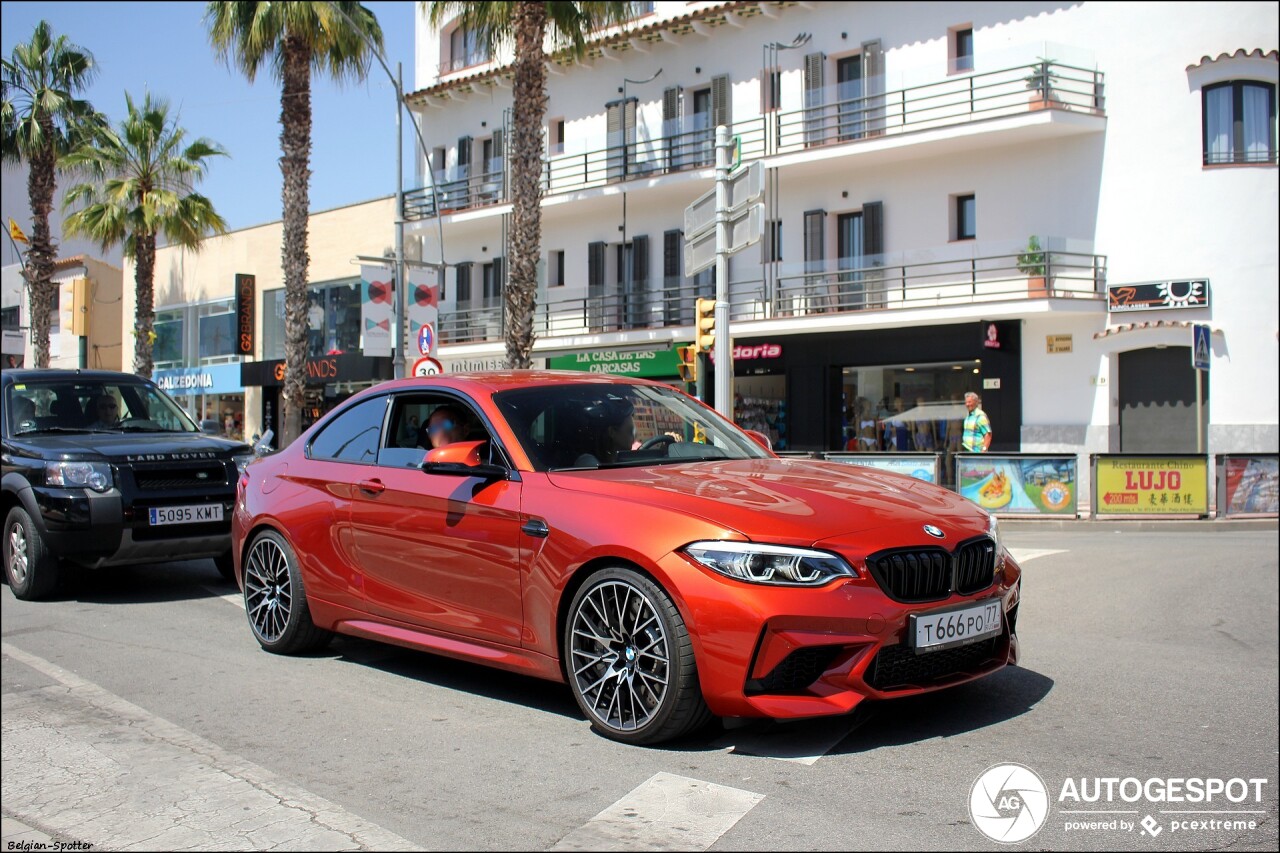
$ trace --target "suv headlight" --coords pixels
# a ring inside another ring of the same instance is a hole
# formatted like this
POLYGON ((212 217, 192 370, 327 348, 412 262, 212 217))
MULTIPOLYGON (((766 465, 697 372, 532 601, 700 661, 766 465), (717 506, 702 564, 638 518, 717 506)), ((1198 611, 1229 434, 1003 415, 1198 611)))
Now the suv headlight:
POLYGON ((837 554, 812 549, 736 541, 698 541, 685 546, 683 551, 700 564, 733 579, 760 584, 790 586, 820 586, 838 577, 856 577, 856 570, 837 554))
POLYGON ((110 464, 97 462, 63 461, 45 463, 45 482, 50 485, 68 488, 87 488, 97 492, 105 492, 113 488, 113 476, 110 464))

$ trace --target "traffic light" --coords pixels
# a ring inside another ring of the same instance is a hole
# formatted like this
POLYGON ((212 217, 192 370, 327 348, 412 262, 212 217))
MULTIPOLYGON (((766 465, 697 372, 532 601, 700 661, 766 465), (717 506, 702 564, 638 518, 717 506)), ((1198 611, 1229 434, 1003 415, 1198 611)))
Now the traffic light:
POLYGON ((695 335, 694 346, 695 352, 710 351, 714 348, 715 332, 715 308, 716 300, 712 298, 697 298, 695 312, 695 335))
POLYGON ((694 383, 697 379, 697 366, 698 354, 694 345, 676 347, 679 360, 678 371, 680 378, 687 383, 694 383))

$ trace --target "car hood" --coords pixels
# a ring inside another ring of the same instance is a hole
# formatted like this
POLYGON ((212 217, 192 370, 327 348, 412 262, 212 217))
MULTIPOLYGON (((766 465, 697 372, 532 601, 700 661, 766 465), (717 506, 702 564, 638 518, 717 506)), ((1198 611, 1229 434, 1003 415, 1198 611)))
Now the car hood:
POLYGON ((924 481, 863 466, 817 461, 772 458, 549 473, 550 482, 560 488, 664 507, 682 515, 697 516, 738 531, 751 540, 806 545, 873 530, 885 532, 880 547, 930 539, 922 531, 926 523, 942 529, 947 544, 987 531, 988 515, 970 501, 950 491, 924 481))
POLYGON ((93 456, 104 457, 113 462, 175 462, 215 458, 224 459, 233 454, 251 452, 251 448, 244 443, 197 433, 172 433, 144 432, 132 433, 102 432, 90 433, 42 434, 35 440, 23 441, 19 438, 14 444, 21 444, 43 456, 58 455, 84 460, 93 456))

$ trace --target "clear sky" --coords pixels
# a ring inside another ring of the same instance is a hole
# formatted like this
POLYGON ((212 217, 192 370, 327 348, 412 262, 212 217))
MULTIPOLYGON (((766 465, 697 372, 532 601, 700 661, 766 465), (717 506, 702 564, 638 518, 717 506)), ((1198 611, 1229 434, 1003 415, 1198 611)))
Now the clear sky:
MULTIPOLYGON (((3 57, 10 59, 15 44, 28 41, 39 19, 47 20, 55 33, 93 53, 99 74, 85 96, 116 126, 125 113, 125 91, 139 101, 146 89, 169 100, 189 138, 208 137, 231 155, 212 159, 208 175, 197 188, 211 199, 232 230, 281 219, 282 211, 279 137, 280 87, 268 70, 261 71, 253 84, 218 60, 210 46, 204 22, 205 2, 17 2, 5 0, 0 6, 3 57)), ((396 180, 395 97, 391 80, 375 61, 366 82, 339 85, 313 75, 310 202, 313 212, 395 194, 396 180)), ((365 2, 375 14, 384 33, 384 53, 392 74, 401 62, 405 91, 413 91, 413 24, 416 2, 365 2)), ((414 187, 414 136, 405 119, 404 173, 406 190, 414 187)), ((28 220, 31 211, 3 211, 3 215, 28 220)))

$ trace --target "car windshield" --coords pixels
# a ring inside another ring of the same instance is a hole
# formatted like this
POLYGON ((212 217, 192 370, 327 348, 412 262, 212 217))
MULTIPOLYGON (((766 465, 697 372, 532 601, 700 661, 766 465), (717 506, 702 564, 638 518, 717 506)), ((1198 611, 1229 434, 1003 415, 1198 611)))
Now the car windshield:
POLYGON ((53 377, 13 383, 7 389, 4 406, 12 435, 63 432, 198 432, 199 428, 175 402, 154 385, 138 381, 53 377))
POLYGON ((560 385, 548 385, 496 393, 493 398, 537 470, 584 469, 693 462, 705 460, 760 458, 769 456, 758 444, 716 413, 674 389, 664 386, 570 382, 560 385))

